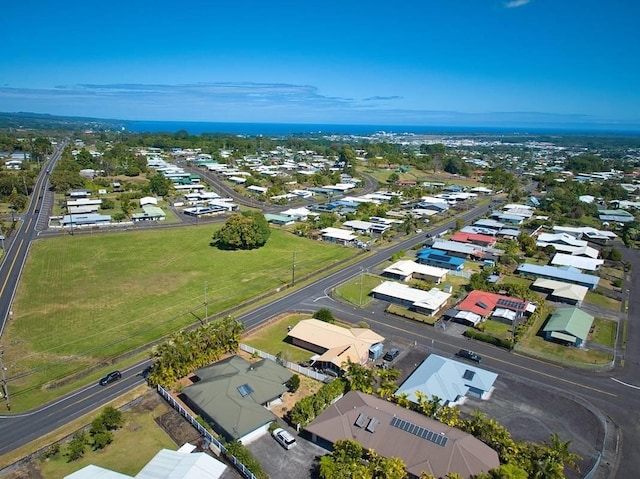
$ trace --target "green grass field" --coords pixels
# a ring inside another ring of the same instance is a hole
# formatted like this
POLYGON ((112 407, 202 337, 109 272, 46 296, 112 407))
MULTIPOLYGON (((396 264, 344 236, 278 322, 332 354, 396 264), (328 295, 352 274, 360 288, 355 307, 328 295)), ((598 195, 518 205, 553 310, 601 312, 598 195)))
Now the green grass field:
POLYGON ((55 397, 70 385, 51 391, 52 382, 100 365, 107 369, 113 358, 204 318, 204 293, 206 284, 209 315, 226 310, 261 293, 277 289, 291 280, 292 253, 296 251, 296 276, 301 278, 328 265, 339 264, 355 254, 354 250, 308 240, 274 229, 266 247, 251 251, 221 251, 208 245, 214 228, 201 226, 159 230, 58 237, 35 242, 32 246, 13 306, 13 318, 6 327, 2 340, 14 410, 23 410, 55 397))
POLYGON ((102 451, 93 451, 91 447, 87 447, 84 457, 74 462, 67 462, 67 458, 61 454, 59 457, 40 462, 40 472, 45 479, 61 478, 91 464, 133 476, 139 472, 162 448, 176 450, 177 446, 165 432, 158 425, 153 419, 167 410, 168 406, 161 404, 152 410, 145 410, 139 407, 123 413, 124 425, 121 429, 115 432, 113 442, 102 451))
POLYGON ((592 291, 588 291, 584 301, 589 303, 616 311, 620 311, 621 306, 620 301, 608 297, 601 294, 598 294, 592 291))
POLYGON ((589 335, 589 340, 602 345, 613 347, 615 343, 617 324, 615 321, 607 320, 600 318, 595 318, 593 324, 593 332, 589 335))
POLYGON ((386 280, 382 278, 374 275, 367 274, 359 275, 355 278, 338 286, 335 291, 336 295, 345 301, 357 306, 365 306, 373 299, 370 295, 372 290, 386 280))

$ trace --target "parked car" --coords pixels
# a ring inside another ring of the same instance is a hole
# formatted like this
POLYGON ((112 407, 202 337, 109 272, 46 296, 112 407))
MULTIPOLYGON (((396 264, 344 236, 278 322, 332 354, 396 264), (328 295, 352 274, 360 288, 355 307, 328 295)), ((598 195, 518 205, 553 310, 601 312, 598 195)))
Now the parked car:
POLYGON ((388 351, 384 354, 383 359, 385 361, 391 362, 392 361, 398 356, 400 352, 399 349, 395 348, 388 351))
POLYGON ((460 349, 456 354, 456 356, 473 361, 478 363, 481 362, 482 358, 476 353, 472 351, 464 349, 460 349))
POLYGON ((277 428, 272 432, 273 436, 277 442, 281 444, 285 449, 289 450, 297 445, 296 438, 287 431, 281 428, 277 428))
POLYGON ((100 386, 105 386, 120 379, 122 377, 121 372, 116 370, 111 372, 104 377, 99 381, 100 386))

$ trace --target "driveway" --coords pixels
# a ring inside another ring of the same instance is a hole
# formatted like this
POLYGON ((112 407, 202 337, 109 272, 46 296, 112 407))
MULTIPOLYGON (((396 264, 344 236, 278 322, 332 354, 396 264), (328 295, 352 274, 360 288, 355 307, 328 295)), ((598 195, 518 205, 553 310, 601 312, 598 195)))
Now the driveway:
POLYGON ((312 478, 317 477, 316 470, 316 466, 318 458, 329 453, 327 450, 297 435, 292 428, 280 425, 296 437, 297 446, 286 451, 269 433, 250 443, 247 447, 261 464, 265 472, 272 478, 288 478, 286 477, 312 478))

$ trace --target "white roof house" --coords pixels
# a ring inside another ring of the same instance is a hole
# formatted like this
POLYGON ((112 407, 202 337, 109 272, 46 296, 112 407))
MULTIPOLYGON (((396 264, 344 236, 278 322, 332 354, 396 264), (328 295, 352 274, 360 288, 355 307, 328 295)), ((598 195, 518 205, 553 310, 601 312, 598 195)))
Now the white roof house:
POLYGON ((89 465, 65 477, 64 479, 220 479, 224 473, 227 466, 218 460, 203 452, 194 453, 188 452, 182 452, 182 448, 178 451, 163 449, 156 454, 139 473, 134 476, 123 474, 93 465, 89 465))
POLYGON ((549 243, 537 241, 536 246, 543 248, 550 245, 554 247, 558 251, 569 254, 575 256, 582 256, 597 259, 600 254, 598 250, 590 246, 572 246, 564 244, 554 243, 549 243))
POLYGON ((352 231, 337 228, 329 227, 321 230, 321 234, 324 240, 347 242, 353 241, 357 239, 357 236, 352 233, 352 231))
POLYGON ((157 206, 158 202, 158 200, 154 197, 147 196, 147 197, 140 198, 139 203, 140 201, 140 206, 149 205, 153 205, 157 206))
POLYGON ((537 242, 543 243, 558 244, 563 244, 571 246, 578 247, 587 246, 589 242, 582 240, 576 239, 576 237, 572 235, 565 233, 543 233, 539 234, 537 238, 537 242))
POLYGON ((401 280, 406 281, 412 278, 432 280, 439 284, 445 278, 449 270, 432 266, 420 264, 410 260, 400 260, 382 271, 386 275, 396 277, 401 280))
POLYGON ((571 266, 582 270, 595 271, 599 269, 604 263, 604 259, 596 259, 588 257, 578 256, 562 253, 556 253, 552 259, 551 264, 559 266, 571 266))
POLYGON ((408 285, 392 281, 385 281, 373 289, 372 293, 376 298, 405 305, 412 306, 418 311, 431 315, 435 315, 444 307, 451 296, 451 293, 446 293, 434 287, 429 291, 421 290, 409 287, 408 285))

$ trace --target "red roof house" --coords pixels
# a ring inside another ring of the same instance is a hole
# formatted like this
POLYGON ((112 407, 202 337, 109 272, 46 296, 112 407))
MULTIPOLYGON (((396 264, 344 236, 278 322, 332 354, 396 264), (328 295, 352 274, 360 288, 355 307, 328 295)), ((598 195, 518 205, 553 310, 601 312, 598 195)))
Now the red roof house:
POLYGON ((496 242, 496 238, 492 236, 475 233, 460 232, 456 232, 450 239, 450 240, 462 243, 468 243, 480 246, 489 247, 493 247, 496 242))

